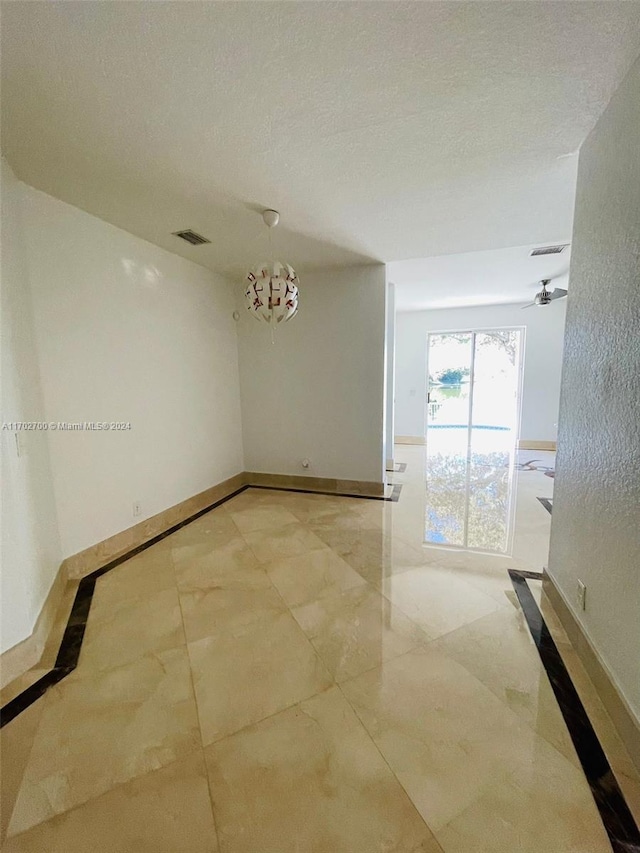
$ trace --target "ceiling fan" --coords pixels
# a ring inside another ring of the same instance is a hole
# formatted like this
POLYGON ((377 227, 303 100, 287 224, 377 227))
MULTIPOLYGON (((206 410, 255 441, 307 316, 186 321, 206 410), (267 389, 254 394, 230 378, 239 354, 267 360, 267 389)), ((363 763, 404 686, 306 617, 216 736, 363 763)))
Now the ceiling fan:
POLYGON ((543 306, 548 304, 554 300, 566 297, 568 292, 566 289, 556 288, 552 291, 546 289, 552 279, 546 279, 541 281, 542 289, 536 294, 533 302, 527 305, 523 306, 523 309, 535 306, 543 306))

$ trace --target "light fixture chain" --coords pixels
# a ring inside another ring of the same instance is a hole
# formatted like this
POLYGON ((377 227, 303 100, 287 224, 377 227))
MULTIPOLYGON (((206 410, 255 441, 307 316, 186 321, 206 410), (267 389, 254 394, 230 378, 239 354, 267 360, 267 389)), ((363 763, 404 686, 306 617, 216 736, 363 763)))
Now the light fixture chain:
POLYGON ((275 263, 275 259, 273 245, 272 233, 273 229, 269 226, 268 231, 269 246, 270 258, 272 265, 275 263))

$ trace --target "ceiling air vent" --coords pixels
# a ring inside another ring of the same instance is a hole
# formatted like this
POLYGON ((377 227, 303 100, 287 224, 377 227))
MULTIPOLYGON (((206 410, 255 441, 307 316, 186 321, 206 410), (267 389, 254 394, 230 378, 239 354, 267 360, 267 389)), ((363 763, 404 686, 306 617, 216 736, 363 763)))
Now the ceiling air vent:
POLYGON ((564 244, 562 245, 550 246, 533 249, 530 254, 530 256, 535 257, 535 256, 552 255, 560 254, 567 248, 568 244, 564 244))
POLYGON ((200 245, 210 243, 211 241, 190 229, 174 232, 173 235, 178 237, 193 245, 200 245))

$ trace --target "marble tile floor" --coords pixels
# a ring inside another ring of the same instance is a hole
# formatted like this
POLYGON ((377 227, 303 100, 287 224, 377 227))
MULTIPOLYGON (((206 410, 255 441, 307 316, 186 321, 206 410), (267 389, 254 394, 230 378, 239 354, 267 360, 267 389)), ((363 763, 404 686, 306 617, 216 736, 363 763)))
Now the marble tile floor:
MULTIPOLYGON (((397 503, 254 489, 246 491, 98 579, 77 669, 2 729, 2 849, 10 853, 146 853, 484 853, 607 853, 611 848, 566 727, 507 575, 509 567, 540 571, 546 561, 551 516, 536 498, 552 496, 553 481, 535 469, 515 472, 510 554, 499 554, 425 545, 425 448, 401 446, 395 456, 407 469, 392 476, 403 488, 397 503)), ((531 585, 635 817, 640 819, 640 780, 541 589, 535 580, 531 585)), ((2 692, 3 704, 39 677, 55 655, 49 647, 39 667, 2 692)), ((58 644, 74 592, 70 589, 51 643, 58 644)))

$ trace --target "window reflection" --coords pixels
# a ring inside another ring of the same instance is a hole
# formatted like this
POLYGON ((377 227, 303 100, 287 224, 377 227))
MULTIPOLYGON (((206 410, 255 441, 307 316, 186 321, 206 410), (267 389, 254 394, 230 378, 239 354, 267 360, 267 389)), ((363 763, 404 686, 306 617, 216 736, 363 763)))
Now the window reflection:
POLYGON ((469 454, 435 452, 427 453, 427 493, 425 523, 425 541, 429 544, 457 547, 506 554, 510 547, 510 524, 512 513, 512 490, 514 459, 513 452, 503 451, 473 451, 469 454))

